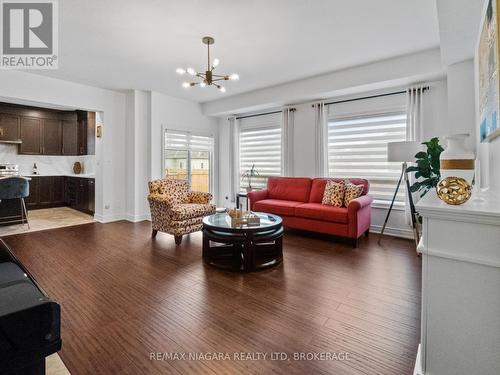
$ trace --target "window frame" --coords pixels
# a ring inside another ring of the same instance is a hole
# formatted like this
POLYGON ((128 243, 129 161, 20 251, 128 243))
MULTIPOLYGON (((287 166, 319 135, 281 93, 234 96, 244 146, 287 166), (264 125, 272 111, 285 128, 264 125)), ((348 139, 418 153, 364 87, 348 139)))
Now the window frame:
MULTIPOLYGON (((215 138, 213 134, 209 132, 185 130, 179 130, 173 127, 162 125, 161 148, 161 174, 162 178, 166 178, 165 169, 166 166, 165 161, 167 148, 166 147, 166 135, 168 132, 188 135, 188 139, 193 136, 206 137, 211 139, 211 143, 209 153, 209 193, 215 196, 214 194, 215 184, 215 138)), ((188 155, 187 160, 187 172, 189 188, 191 189, 192 184, 191 167, 191 155, 192 149, 189 147, 186 149, 179 149, 171 148, 171 150, 187 151, 188 155)), ((189 145, 189 141, 186 143, 189 145)))

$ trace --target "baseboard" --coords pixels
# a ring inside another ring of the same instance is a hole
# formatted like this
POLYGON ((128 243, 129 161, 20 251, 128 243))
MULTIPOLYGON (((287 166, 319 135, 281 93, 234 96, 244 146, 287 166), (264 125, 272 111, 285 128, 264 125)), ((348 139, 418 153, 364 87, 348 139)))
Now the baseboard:
POLYGON ((132 222, 137 222, 144 221, 146 220, 151 221, 151 217, 149 213, 146 213, 144 214, 135 215, 131 214, 126 214, 125 216, 125 220, 132 222))
POLYGON ((123 214, 113 214, 105 215, 95 214, 94 217, 95 221, 102 223, 109 223, 111 222, 125 220, 125 215, 123 214))
POLYGON ((418 347, 415 365, 413 375, 424 375, 424 373, 421 366, 422 365, 421 360, 421 344, 419 344, 418 347))
MULTIPOLYGON (((407 239, 413 239, 413 231, 410 229, 396 228, 390 227, 386 227, 383 234, 407 239)), ((370 230, 370 232, 375 233, 381 233, 382 227, 383 226, 377 225, 371 225, 370 230)))

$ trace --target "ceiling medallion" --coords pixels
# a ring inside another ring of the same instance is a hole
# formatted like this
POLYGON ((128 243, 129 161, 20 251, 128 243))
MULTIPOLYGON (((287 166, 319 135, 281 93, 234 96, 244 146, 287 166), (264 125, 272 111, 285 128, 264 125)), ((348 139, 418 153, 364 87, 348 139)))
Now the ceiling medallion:
POLYGON ((229 75, 227 74, 215 74, 214 72, 215 68, 219 65, 220 61, 216 57, 211 63, 210 54, 210 45, 214 44, 214 38, 207 36, 202 38, 202 42, 207 45, 208 58, 207 61, 207 70, 203 73, 197 72, 192 68, 190 67, 186 69, 182 68, 179 68, 175 71, 180 75, 188 74, 194 77, 198 77, 201 81, 193 82, 182 82, 182 87, 187 88, 198 85, 201 87, 210 86, 215 86, 221 92, 226 92, 226 89, 217 82, 223 81, 234 80, 238 80, 239 78, 238 74, 234 73, 229 75))

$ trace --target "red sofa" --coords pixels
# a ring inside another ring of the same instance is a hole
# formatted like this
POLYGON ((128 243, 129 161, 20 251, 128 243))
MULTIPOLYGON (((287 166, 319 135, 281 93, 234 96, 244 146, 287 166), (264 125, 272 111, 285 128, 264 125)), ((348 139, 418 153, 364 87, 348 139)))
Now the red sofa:
POLYGON ((355 246, 359 237, 369 232, 371 218, 371 205, 373 198, 367 194, 369 190, 369 182, 364 179, 348 179, 354 184, 364 186, 362 196, 350 202, 348 207, 335 207, 322 204, 323 193, 328 180, 340 181, 343 179, 327 178, 316 178, 272 177, 268 180, 267 189, 247 193, 251 210, 276 214, 282 217, 284 226, 286 227, 339 236, 350 238, 355 246))

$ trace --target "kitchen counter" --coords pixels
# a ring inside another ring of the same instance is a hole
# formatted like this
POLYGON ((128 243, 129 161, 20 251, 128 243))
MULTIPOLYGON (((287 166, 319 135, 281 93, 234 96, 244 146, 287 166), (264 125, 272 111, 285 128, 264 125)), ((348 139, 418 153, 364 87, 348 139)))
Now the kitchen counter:
POLYGON ((95 174, 91 173, 85 174, 86 173, 78 174, 72 174, 70 173, 66 174, 62 174, 51 173, 47 174, 21 174, 22 177, 26 177, 30 178, 35 177, 42 177, 61 176, 68 177, 87 178, 95 178, 95 174))

